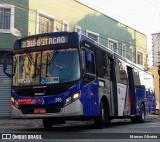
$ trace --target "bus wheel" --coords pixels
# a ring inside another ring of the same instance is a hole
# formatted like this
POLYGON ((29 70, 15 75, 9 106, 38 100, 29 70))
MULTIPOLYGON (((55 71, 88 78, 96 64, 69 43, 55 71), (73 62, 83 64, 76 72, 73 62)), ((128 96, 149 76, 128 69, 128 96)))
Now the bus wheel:
POLYGON ((100 115, 94 118, 94 125, 96 129, 102 129, 104 125, 104 113, 103 102, 101 102, 100 105, 100 115))
POLYGON ((43 125, 45 129, 51 129, 53 125, 53 121, 52 118, 43 118, 43 125))
POLYGON ((140 114, 141 112, 140 116, 131 117, 131 122, 134 123, 143 123, 145 120, 146 113, 145 112, 145 107, 142 103, 141 105, 141 110, 140 114))
POLYGON ((131 117, 131 123, 136 123, 136 117, 131 117))
POLYGON ((110 123, 109 113, 109 109, 105 104, 104 106, 104 102, 101 101, 100 106, 100 116, 94 118, 94 124, 95 128, 100 129, 102 129, 104 126, 104 124, 107 125, 110 123))
POLYGON ((142 103, 141 105, 141 114, 139 118, 139 122, 143 123, 145 120, 146 115, 145 111, 145 107, 142 103))
POLYGON ((109 104, 107 105, 105 105, 105 116, 104 114, 105 118, 104 116, 104 122, 105 126, 111 125, 110 124, 110 113, 109 104))

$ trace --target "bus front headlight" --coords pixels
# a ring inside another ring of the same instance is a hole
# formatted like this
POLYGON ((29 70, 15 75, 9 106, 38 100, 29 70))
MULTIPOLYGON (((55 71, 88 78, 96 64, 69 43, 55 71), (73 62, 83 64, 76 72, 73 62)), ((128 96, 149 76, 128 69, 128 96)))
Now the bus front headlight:
POLYGON ((78 99, 79 97, 80 99, 80 92, 76 92, 78 93, 73 94, 67 98, 65 100, 65 105, 66 105, 78 99))

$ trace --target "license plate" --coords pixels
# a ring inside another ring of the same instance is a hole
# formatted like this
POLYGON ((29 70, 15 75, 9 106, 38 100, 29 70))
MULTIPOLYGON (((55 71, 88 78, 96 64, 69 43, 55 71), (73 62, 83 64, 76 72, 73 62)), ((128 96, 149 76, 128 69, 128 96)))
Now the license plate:
POLYGON ((35 114, 41 114, 46 113, 46 109, 44 108, 35 108, 34 111, 35 114))

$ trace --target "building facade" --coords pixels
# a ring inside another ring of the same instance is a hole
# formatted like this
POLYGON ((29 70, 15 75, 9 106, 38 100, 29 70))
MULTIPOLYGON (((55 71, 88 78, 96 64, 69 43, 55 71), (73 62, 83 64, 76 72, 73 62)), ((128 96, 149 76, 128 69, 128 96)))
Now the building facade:
POLYGON ((150 71, 154 76, 154 88, 156 100, 156 109, 159 110, 160 95, 160 78, 158 72, 158 67, 154 66, 155 67, 151 67, 147 70, 150 71))
POLYGON ((157 106, 156 106, 159 111, 160 97, 160 77, 159 75, 160 71, 159 73, 160 67, 160 33, 153 33, 152 36, 152 46, 153 54, 152 52, 153 58, 153 67, 149 67, 149 71, 153 73, 154 75, 154 81, 155 91, 157 106))
POLYGON ((140 65, 146 68, 147 64, 146 54, 147 44, 146 46, 147 40, 146 35, 143 34, 105 15, 87 6, 82 4, 75 0, 67 0, 69 1, 61 0, 49 0, 47 4, 45 0, 43 0, 37 5, 38 0, 29 0, 29 5, 30 9, 29 16, 29 27, 28 34, 33 35, 31 34, 36 34, 45 32, 58 31, 78 31, 92 38, 101 44, 113 50, 119 54, 140 65))
POLYGON ((9 51, 13 49, 13 45, 16 37, 11 34, 10 29, 15 28, 21 31, 22 37, 30 35, 48 32, 67 31, 76 31, 81 33, 95 40, 106 47, 111 49, 119 54, 124 57, 128 59, 142 67, 147 68, 146 49, 147 51, 147 40, 146 35, 136 30, 97 11, 83 4, 76 0, 40 0, 42 1, 36 0, 11 0, 13 1, 7 0, 1 0, 0 5, 0 18, 4 19, 0 23, 0 40, 0 51, 9 51), (4 17, 9 17, 7 21, 4 17))
POLYGON ((153 56, 153 66, 160 66, 160 33, 155 33, 153 34, 152 35, 152 42, 153 56))
MULTIPOLYGON (((28 0, 15 0, 11 1, 7 0, 1 0, 0 3, 0 81, 1 79, 0 88, 0 117, 6 117, 10 116, 10 105, 11 85, 11 79, 6 76, 3 72, 3 64, 2 66, 3 60, 3 55, 9 51, 12 51, 14 43, 17 38, 17 37, 12 34, 12 30, 17 29, 20 31, 22 36, 26 36, 28 33, 28 13, 25 9, 24 11, 24 7, 27 8, 28 6, 28 0)), ((9 58, 8 61, 9 65, 8 66, 8 70, 11 71, 12 69, 12 58, 9 58)))

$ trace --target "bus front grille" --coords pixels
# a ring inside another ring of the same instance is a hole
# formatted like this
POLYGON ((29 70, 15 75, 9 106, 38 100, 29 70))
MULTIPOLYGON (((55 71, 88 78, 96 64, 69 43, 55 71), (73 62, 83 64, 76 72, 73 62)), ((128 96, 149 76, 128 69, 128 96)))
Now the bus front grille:
POLYGON ((45 89, 47 90, 43 89, 32 89, 34 90, 27 89, 29 90, 25 89, 20 89, 16 91, 16 94, 20 96, 35 96, 36 93, 42 93, 43 94, 44 92, 44 96, 52 95, 56 95, 61 94, 67 91, 67 89, 61 88, 56 89, 58 88, 54 89, 45 89))

